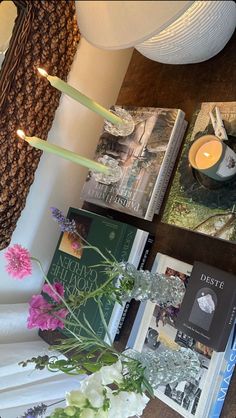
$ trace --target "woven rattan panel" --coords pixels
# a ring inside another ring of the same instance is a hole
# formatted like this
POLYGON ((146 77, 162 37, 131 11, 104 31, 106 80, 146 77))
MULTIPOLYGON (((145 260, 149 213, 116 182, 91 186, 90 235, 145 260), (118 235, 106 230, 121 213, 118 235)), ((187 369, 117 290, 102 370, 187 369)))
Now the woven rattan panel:
POLYGON ((43 78, 38 75, 37 67, 45 68, 49 74, 56 75, 65 80, 70 69, 79 39, 79 34, 75 14, 75 6, 74 1, 56 0, 42 1, 20 0, 14 2, 18 7, 18 16, 10 46, 4 62, 0 80, 0 208, 0 249, 4 248, 9 244, 18 219, 26 203, 26 199, 42 152, 35 149, 16 136, 16 129, 21 128, 30 136, 34 135, 46 139, 54 118, 55 111, 59 103, 60 93, 43 78))

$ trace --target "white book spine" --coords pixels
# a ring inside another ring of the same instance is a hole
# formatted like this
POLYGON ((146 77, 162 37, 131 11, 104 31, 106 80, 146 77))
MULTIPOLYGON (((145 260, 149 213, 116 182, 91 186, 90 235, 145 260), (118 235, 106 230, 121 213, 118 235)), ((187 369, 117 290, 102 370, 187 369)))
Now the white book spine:
MULTIPOLYGON (((132 264, 136 267, 138 267, 141 258, 144 250, 147 239, 148 239, 149 233, 145 231, 141 230, 137 230, 136 234, 131 250, 128 260, 128 262, 132 264)), ((120 304, 117 301, 114 306, 113 311, 108 324, 108 328, 110 337, 112 341, 114 341, 120 321, 125 307, 126 303, 120 304)), ((108 344, 110 341, 107 334, 104 339, 108 344)))
POLYGON ((179 146, 180 146, 182 138, 178 138, 178 132, 183 123, 185 115, 185 114, 182 110, 178 110, 177 118, 176 119, 168 144, 163 161, 162 162, 156 181, 149 204, 147 208, 146 214, 144 219, 152 221, 153 217, 155 213, 159 198, 160 186, 162 179, 165 175, 166 169, 166 165, 165 161, 169 159, 172 154, 173 147, 177 146, 176 145, 176 142, 179 142, 179 146))
POLYGON ((181 145, 186 129, 187 125, 187 121, 184 120, 182 125, 179 130, 177 140, 172 142, 173 143, 173 147, 172 149, 165 160, 163 170, 163 174, 159 184, 159 190, 157 203, 155 211, 155 214, 159 214, 161 207, 166 191, 168 185, 175 165, 176 159, 178 155, 181 145))

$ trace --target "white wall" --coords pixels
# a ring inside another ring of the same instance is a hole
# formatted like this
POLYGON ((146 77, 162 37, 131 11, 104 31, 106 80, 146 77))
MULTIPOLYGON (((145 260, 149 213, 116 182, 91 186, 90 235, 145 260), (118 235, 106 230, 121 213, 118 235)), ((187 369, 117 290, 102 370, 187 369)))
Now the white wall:
MULTIPOLYGON (((87 173, 87 169, 49 154, 44 154, 41 158, 40 163, 35 175, 35 179, 27 199, 26 206, 22 213, 12 238, 11 244, 18 243, 29 249, 31 254, 41 259, 47 272, 59 235, 59 228, 50 216, 49 207, 55 206, 66 212, 69 206, 77 207, 81 206, 80 194, 81 188, 87 173)), ((115 103, 132 53, 131 49, 120 51, 105 51, 97 49, 81 39, 68 80, 69 83, 80 90, 85 94, 107 107, 115 103)), ((68 97, 62 96, 60 105, 57 111, 53 125, 48 137, 50 142, 79 153, 89 158, 93 157, 95 148, 103 123, 102 118, 68 97)), ((33 275, 22 282, 11 279, 5 271, 5 261, 3 255, 4 251, 0 251, 0 303, 12 303, 27 302, 30 296, 40 290, 42 279, 39 271, 34 269, 33 275)))

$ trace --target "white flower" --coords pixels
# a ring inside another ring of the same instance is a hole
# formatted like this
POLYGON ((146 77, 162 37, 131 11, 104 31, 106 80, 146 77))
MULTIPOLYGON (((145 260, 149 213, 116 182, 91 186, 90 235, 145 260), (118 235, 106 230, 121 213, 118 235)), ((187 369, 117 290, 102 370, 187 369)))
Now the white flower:
POLYGON ((80 418, 95 418, 96 416, 96 411, 87 408, 83 410, 80 414, 80 418))
POLYGON ((100 373, 101 377, 102 384, 104 385, 111 384, 114 382, 121 383, 123 379, 122 372, 122 365, 121 361, 117 361, 116 363, 110 366, 103 366, 98 373, 100 373))
POLYGON ((83 408, 86 404, 86 398, 82 392, 80 391, 82 390, 75 390, 68 393, 66 393, 66 399, 67 405, 72 406, 76 406, 80 408, 83 408))
POLYGON ((84 379, 81 384, 81 390, 84 395, 89 401, 93 407, 99 408, 103 406, 104 400, 104 393, 103 395, 104 387, 102 386, 101 377, 99 373, 100 372, 97 372, 93 374, 84 379))
POLYGON ((125 418, 132 417, 136 415, 141 415, 149 400, 149 398, 145 395, 138 394, 134 392, 129 392, 121 391, 118 395, 114 395, 108 392, 108 396, 110 400, 110 407, 108 415, 109 418, 125 418))

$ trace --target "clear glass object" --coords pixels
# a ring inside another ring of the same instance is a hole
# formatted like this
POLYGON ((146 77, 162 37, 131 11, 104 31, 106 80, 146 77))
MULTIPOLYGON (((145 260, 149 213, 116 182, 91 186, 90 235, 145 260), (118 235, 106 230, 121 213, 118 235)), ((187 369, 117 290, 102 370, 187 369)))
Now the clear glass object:
POLYGON ((119 166, 119 162, 115 159, 107 155, 105 155, 96 160, 100 163, 108 167, 109 167, 109 173, 107 174, 99 172, 94 171, 92 174, 96 181, 107 185, 118 182, 122 176, 123 172, 122 167, 119 166))
POLYGON ((133 131, 135 127, 135 124, 132 117, 129 112, 122 108, 118 106, 114 106, 114 110, 110 108, 110 112, 111 112, 118 116, 122 119, 124 123, 116 125, 112 123, 109 121, 105 120, 104 124, 104 128, 106 132, 108 132, 114 136, 126 136, 130 135, 133 131))
POLYGON ((145 270, 138 270, 131 264, 123 262, 117 264, 117 271, 119 274, 119 285, 121 289, 123 300, 131 299, 133 298, 140 301, 149 300, 161 306, 170 306, 179 307, 185 294, 185 287, 183 282, 178 276, 169 276, 158 273, 153 273, 145 270))
POLYGON ((152 387, 154 389, 161 385, 171 384, 176 382, 185 381, 193 381, 197 379, 200 373, 201 365, 197 354, 193 351, 187 348, 181 348, 178 350, 174 350, 166 349, 162 352, 148 351, 141 353, 130 348, 123 353, 127 356, 140 361, 145 368, 144 374, 149 383, 152 387))

